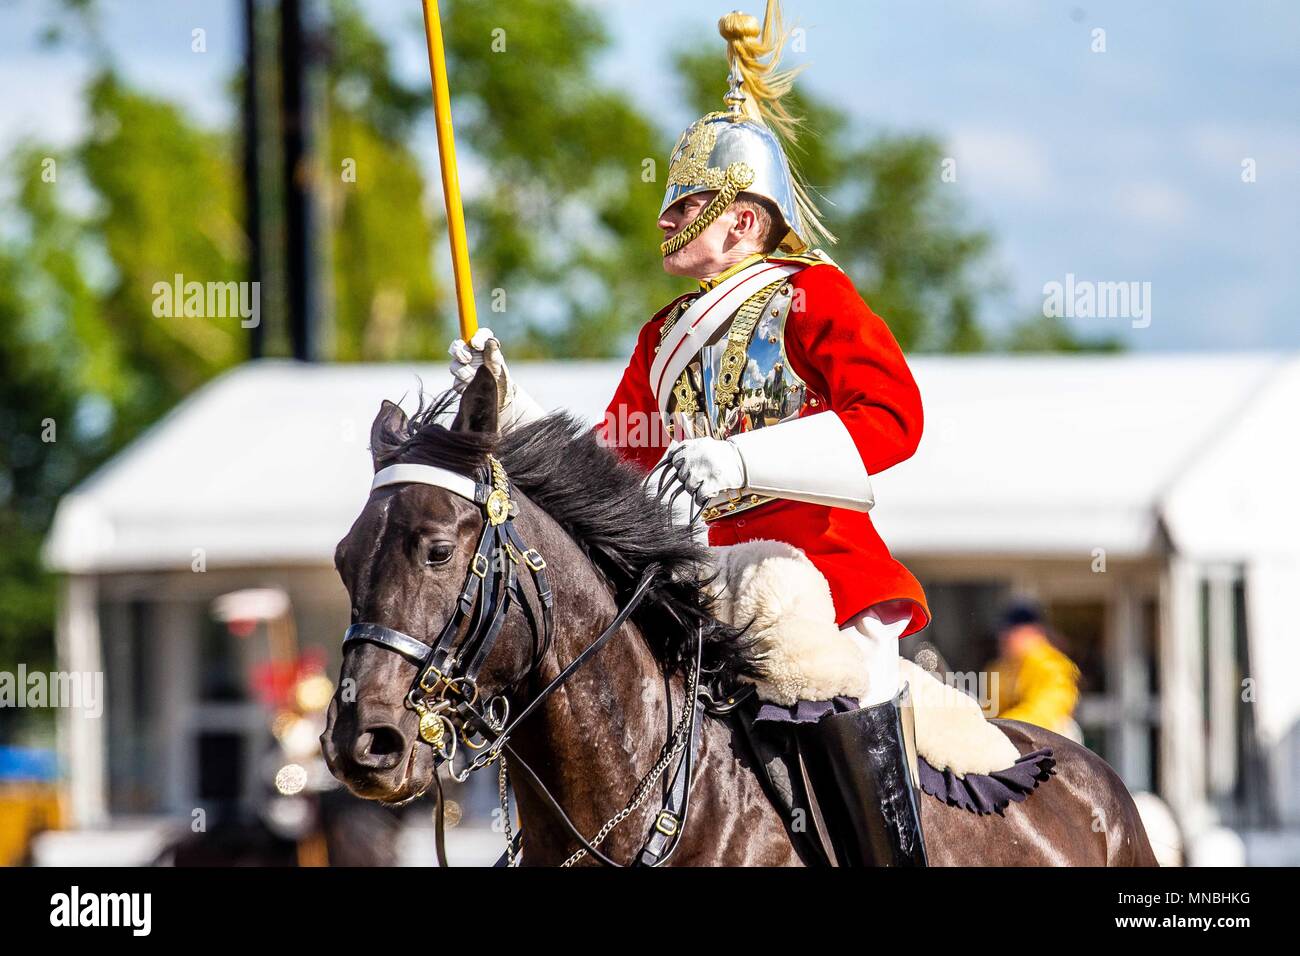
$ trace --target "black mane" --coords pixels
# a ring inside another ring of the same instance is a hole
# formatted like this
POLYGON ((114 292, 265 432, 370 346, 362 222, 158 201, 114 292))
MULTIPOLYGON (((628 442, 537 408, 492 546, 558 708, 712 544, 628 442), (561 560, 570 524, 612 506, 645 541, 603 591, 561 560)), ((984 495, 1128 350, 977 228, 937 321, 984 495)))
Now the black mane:
POLYGON ((620 606, 626 600, 649 564, 661 568, 632 618, 663 666, 680 670, 692 645, 687 638, 700 626, 705 638, 705 667, 729 682, 741 676, 754 676, 742 631, 716 621, 698 575, 707 552, 688 527, 674 523, 670 509, 645 494, 642 476, 599 441, 592 429, 562 411, 502 434, 451 430, 440 423, 455 403, 455 393, 445 393, 420 408, 400 429, 390 424, 372 438, 372 451, 379 466, 402 462, 436 465, 486 480, 488 453, 500 459, 512 484, 555 520, 577 543, 609 583, 620 606))

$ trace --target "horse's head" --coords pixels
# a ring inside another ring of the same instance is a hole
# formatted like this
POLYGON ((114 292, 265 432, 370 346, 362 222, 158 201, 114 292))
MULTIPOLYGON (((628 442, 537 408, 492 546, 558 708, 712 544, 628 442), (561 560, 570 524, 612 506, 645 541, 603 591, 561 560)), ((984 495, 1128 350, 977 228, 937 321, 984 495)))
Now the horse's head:
MULTIPOLYGON (((415 480, 376 487, 353 525, 336 549, 336 566, 350 597, 352 622, 376 625, 381 641, 350 640, 346 643, 341 676, 321 742, 330 771, 358 795, 387 802, 403 802, 424 792, 432 782, 439 759, 437 748, 420 744, 420 715, 407 698, 422 669, 418 661, 448 627, 448 638, 459 639, 469 628, 470 621, 452 621, 487 519, 484 504, 459 494, 452 476, 449 488, 415 480), (384 636, 397 632, 391 644, 382 643, 384 636)), ((450 460, 424 463, 464 477, 470 490, 491 478, 483 465, 494 444, 497 427, 497 381, 483 368, 462 396, 459 411, 446 436, 450 460)), ((533 646, 531 630, 519 615, 509 615, 475 679, 481 703, 520 680, 529 668, 533 646)), ((402 451, 413 430, 403 410, 385 401, 372 427, 371 444, 376 473, 409 458, 402 451)))

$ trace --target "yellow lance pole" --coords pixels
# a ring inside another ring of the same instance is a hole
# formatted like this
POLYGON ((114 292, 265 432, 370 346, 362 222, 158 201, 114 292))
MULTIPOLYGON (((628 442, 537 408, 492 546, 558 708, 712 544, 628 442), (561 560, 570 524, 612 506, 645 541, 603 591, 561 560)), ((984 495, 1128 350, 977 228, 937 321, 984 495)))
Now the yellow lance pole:
POLYGON ((432 85, 439 155, 458 308, 461 338, 468 341, 478 329, 462 202, 457 170, 449 88, 439 11, 437 0, 423 0, 424 22, 432 85))

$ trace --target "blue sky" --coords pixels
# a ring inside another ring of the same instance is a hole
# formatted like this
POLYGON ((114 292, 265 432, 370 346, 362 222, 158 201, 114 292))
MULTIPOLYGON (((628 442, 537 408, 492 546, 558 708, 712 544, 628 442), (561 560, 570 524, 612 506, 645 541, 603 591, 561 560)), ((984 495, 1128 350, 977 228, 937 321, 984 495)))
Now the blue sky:
MULTIPOLYGON (((994 267, 1009 291, 987 318, 995 325, 1040 307, 1044 283, 1065 280, 1151 282, 1151 323, 1144 329, 1118 318, 1072 320, 1084 332, 1118 334, 1135 350, 1300 348, 1300 18, 1300 4, 1283 0, 1070 3, 1047 0, 858 0, 786 0, 787 15, 804 29, 805 51, 789 59, 810 64, 801 81, 851 112, 863 130, 927 131, 940 137, 957 166, 957 189, 971 222, 989 228, 998 239, 994 267), (1242 183, 1242 161, 1254 160, 1257 181, 1242 183), (1093 52, 1095 30, 1105 30, 1105 52, 1093 52)), ((231 118, 225 83, 240 54, 239 4, 231 0, 103 0, 102 17, 114 55, 136 84, 180 100, 209 123, 231 118), (208 53, 191 53, 189 32, 197 26, 207 29, 208 53)), ((35 42, 49 5, 27 0, 0 2, 0 147, 27 133, 66 141, 83 122, 77 100, 87 65, 75 49, 50 53, 35 42)), ((615 44, 600 66, 605 78, 632 92, 645 110, 668 130, 687 121, 670 68, 670 52, 685 36, 715 40, 715 21, 735 0, 712 7, 697 0, 589 0, 606 19, 615 44)), ((414 81, 423 82, 425 68, 416 0, 373 0, 365 5, 378 27, 398 43, 399 66, 414 81)), ((436 178, 430 123, 417 143, 436 178)))

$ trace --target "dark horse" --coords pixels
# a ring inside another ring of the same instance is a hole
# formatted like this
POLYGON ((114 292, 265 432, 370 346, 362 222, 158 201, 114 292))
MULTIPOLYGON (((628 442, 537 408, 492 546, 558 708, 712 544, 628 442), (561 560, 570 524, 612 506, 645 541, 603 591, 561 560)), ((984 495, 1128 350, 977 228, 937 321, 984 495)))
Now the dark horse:
MULTIPOLYGON (((385 402, 371 430, 375 470, 397 463, 433 465, 465 475, 484 475, 490 453, 505 466, 519 510, 515 523, 526 542, 544 555, 554 595, 554 641, 538 657, 536 593, 522 588, 533 613, 512 608, 478 678, 482 695, 505 694, 516 713, 604 630, 651 565, 659 568, 644 599, 622 629, 520 725, 511 742, 588 839, 625 805, 630 793, 660 758, 662 742, 683 704, 691 636, 704 632, 704 668, 725 682, 749 674, 742 638, 712 619, 696 575, 703 554, 690 529, 674 525, 669 511, 646 498, 641 477, 568 416, 555 415, 500 436, 497 431, 495 383, 484 369, 466 391, 451 428, 436 423, 447 402, 434 403, 410 420, 395 404, 385 402)), ((1115 773, 1095 754, 1037 726, 999 721, 1020 752, 1051 748, 1057 773, 1022 803, 1011 803, 1002 815, 980 816, 922 794, 922 817, 931 865, 1156 865, 1134 803, 1115 773)), ((482 507, 449 491, 422 483, 376 489, 337 550, 336 565, 351 597, 353 621, 376 622, 431 644, 450 617, 485 520, 482 507)), ((322 742, 330 770, 360 796, 395 804, 420 796, 433 785, 439 757, 419 739, 418 716, 404 702, 417 665, 381 646, 350 642, 322 742)), ((728 719, 704 718, 688 819, 671 862, 675 865, 801 865, 805 862, 728 719)), ((557 865, 577 847, 527 780, 515 785, 528 865, 557 865)), ((628 862, 643 844, 659 808, 650 801, 616 826, 599 847, 612 858, 628 862)))

